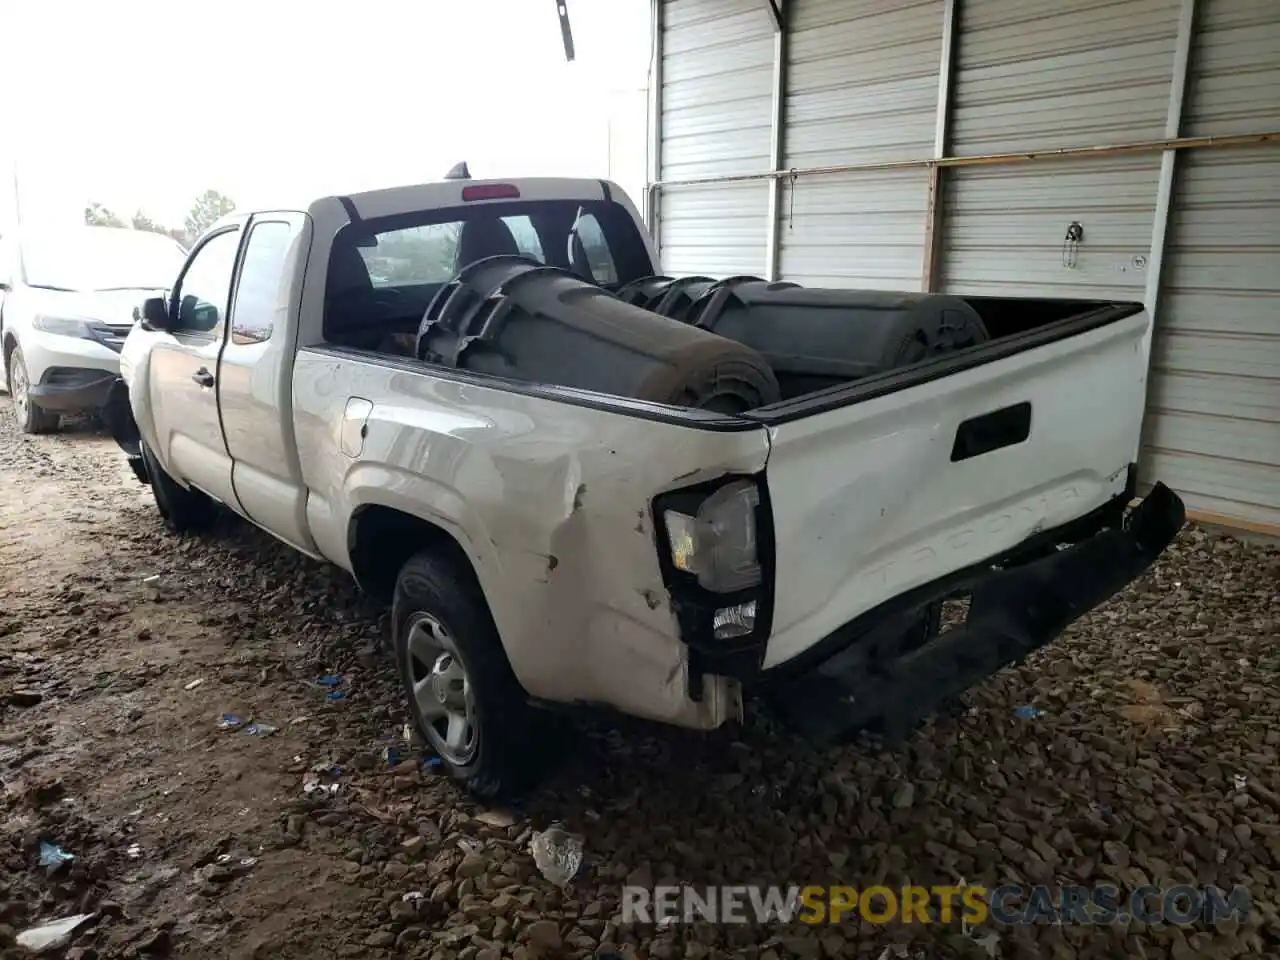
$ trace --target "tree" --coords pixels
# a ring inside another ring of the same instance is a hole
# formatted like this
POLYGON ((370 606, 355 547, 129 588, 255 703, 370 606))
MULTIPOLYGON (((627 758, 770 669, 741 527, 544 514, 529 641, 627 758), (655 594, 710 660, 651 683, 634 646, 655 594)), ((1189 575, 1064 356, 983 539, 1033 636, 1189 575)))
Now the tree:
POLYGON ((88 204, 84 210, 84 220, 87 225, 98 226, 121 227, 125 226, 125 221, 101 203, 94 201, 88 204))
POLYGON ((167 235, 169 233, 168 229, 156 222, 139 210, 132 215, 131 222, 133 229, 158 233, 167 235))
POLYGON ((185 230, 180 228, 170 228, 154 220, 139 210, 132 217, 130 221, 134 230, 146 231, 169 237, 175 240, 186 248, 189 244, 185 230))
POLYGON ((185 220, 185 231, 188 242, 193 242, 221 217, 235 211, 235 203, 229 198, 215 190, 209 189, 196 198, 185 220))
POLYGON ((437 224, 391 232, 380 237, 375 256, 381 259, 386 274, 384 282, 396 284, 439 282, 452 276, 459 237, 459 225, 455 223, 437 224))

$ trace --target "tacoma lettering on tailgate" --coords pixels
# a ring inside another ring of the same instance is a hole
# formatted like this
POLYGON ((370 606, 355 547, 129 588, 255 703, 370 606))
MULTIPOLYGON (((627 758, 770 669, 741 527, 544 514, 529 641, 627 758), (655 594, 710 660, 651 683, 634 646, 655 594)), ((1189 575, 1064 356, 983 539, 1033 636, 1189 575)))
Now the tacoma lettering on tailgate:
POLYGON ((1056 526, 1058 513, 1071 516, 1070 504, 1082 498, 1076 484, 1034 497, 997 514, 986 516, 957 530, 945 533, 923 545, 868 568, 862 576, 883 588, 886 594, 896 592, 999 553, 1047 527, 1056 526), (956 553, 965 554, 953 561, 949 556, 956 553), (926 568, 917 576, 915 571, 926 568))

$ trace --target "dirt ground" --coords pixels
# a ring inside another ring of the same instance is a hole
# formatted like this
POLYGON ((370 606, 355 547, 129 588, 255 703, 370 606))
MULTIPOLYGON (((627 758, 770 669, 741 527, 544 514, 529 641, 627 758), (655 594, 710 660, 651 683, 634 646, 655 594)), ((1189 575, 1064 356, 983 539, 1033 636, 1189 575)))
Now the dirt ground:
POLYGON ((1224 957, 1280 954, 1280 688, 1280 553, 1189 530, 1155 572, 1019 669, 1003 671, 893 752, 869 742, 818 752, 754 715, 744 730, 701 737, 634 724, 583 721, 546 785, 517 810, 483 810, 425 763, 420 748, 403 740, 406 713, 377 643, 386 622, 341 573, 300 557, 231 517, 211 537, 181 540, 163 531, 146 488, 136 484, 110 440, 87 424, 47 438, 19 436, 0 397, 0 955, 24 956, 12 937, 46 919, 94 914, 58 954, 81 959, 142 956, 293 958, 405 956, 472 960, 607 955, 693 960, 843 957, 1224 957), (622 883, 693 883, 1073 883, 1246 885, 1254 905, 1243 924, 1095 928, 1049 924, 966 932, 957 924, 624 928, 616 922, 622 883), (563 892, 540 877, 526 849, 530 833, 559 819, 584 839, 586 862, 563 892), (41 841, 75 858, 41 867, 41 841))

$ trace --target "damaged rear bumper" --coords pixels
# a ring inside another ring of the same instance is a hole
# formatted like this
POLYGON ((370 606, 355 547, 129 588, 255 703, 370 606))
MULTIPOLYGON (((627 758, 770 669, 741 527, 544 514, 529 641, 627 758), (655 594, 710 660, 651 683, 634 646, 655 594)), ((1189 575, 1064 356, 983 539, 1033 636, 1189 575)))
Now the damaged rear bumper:
POLYGON ((875 612, 847 626, 817 645, 803 661, 765 674, 776 706, 792 724, 814 739, 834 739, 860 729, 876 730, 895 740, 905 735, 936 707, 1007 665, 1015 663, 1059 636, 1069 625, 1140 577, 1175 538, 1186 520, 1182 499, 1159 483, 1140 504, 1126 514, 1124 502, 1114 501, 1097 514, 1043 537, 993 566, 967 571, 894 602, 896 610, 875 612), (935 629, 922 629, 919 610, 944 598, 967 594, 970 599, 966 621, 939 634, 935 629))

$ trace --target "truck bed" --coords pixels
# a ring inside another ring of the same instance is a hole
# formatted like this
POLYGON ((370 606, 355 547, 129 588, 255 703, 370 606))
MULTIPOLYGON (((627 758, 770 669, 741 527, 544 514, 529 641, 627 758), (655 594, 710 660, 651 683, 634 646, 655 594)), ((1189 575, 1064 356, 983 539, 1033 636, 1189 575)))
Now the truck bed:
MULTIPOLYGON (((691 437, 722 435, 733 449, 753 449, 759 432, 771 523, 773 589, 767 611, 769 640, 757 666, 777 667, 894 596, 998 555, 1039 533, 1088 514, 1124 492, 1137 451, 1145 395, 1148 318, 1140 304, 1104 306, 961 352, 736 416, 653 404, 552 385, 513 381, 350 348, 307 349, 299 355, 297 398, 301 417, 297 426, 303 450, 322 447, 305 436, 342 414, 332 405, 347 395, 396 397, 375 405, 369 427, 371 442, 384 428, 422 436, 411 449, 457 449, 478 476, 508 475, 514 462, 502 439, 518 409, 520 448, 532 456, 575 459, 582 484, 593 488, 592 469, 607 471, 600 484, 618 484, 617 463, 647 464, 625 487, 636 494, 593 516, 593 543, 630 542, 639 529, 643 542, 624 593, 665 592, 651 556, 657 522, 651 497, 742 468, 706 446, 703 454, 668 470, 663 449, 690 451, 691 437), (598 435, 612 436, 616 455, 585 457, 598 435), (497 434, 478 425, 504 411, 497 434), (439 407, 443 396, 472 398, 469 408, 459 399, 439 407), (310 383, 318 378, 327 386, 323 399, 310 383)), ((547 515, 520 521, 523 553, 539 557, 553 552, 557 527, 573 518, 536 498, 528 508, 547 515)), ((386 447, 398 470, 435 473, 435 463, 386 447)), ((632 612, 657 628, 670 614, 641 608, 632 612)), ((509 630, 533 629, 523 612, 511 609, 509 630)), ((624 589, 620 583, 596 602, 612 606, 624 589)), ((490 510, 525 514, 525 504, 500 507, 495 499, 490 510)), ((574 497, 554 491, 555 503, 574 497)), ((450 495, 475 499, 474 491, 450 495)), ((312 529, 328 526, 317 516, 312 529)))

